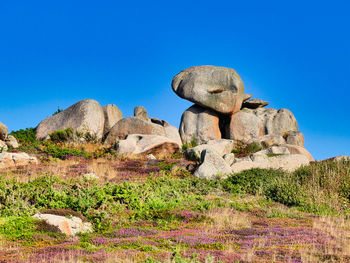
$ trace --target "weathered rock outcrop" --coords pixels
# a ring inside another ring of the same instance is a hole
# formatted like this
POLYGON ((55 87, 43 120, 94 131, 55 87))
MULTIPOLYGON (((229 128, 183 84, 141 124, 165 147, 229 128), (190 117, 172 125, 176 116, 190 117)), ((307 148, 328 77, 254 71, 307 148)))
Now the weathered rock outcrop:
POLYGON ((221 132, 219 126, 219 117, 217 113, 211 110, 202 107, 197 105, 193 105, 184 112, 181 118, 180 128, 179 130, 181 138, 183 142, 189 142, 196 138, 198 143, 202 143, 210 140, 221 139, 221 132))
POLYGON ((270 157, 264 153, 259 152, 248 156, 244 158, 237 158, 231 166, 232 172, 235 173, 254 168, 267 169, 281 169, 285 171, 291 172, 295 170, 304 165, 308 165, 309 161, 306 156, 299 154, 284 154, 270 157))
POLYGON ((6 145, 9 147, 11 147, 15 149, 19 147, 19 145, 16 138, 14 136, 10 135, 9 134, 5 140, 6 145))
POLYGON ((198 177, 203 178, 210 179, 223 178, 227 177, 228 174, 232 173, 232 171, 230 167, 222 157, 215 151, 211 149, 207 149, 202 152, 201 160, 202 158, 202 163, 195 172, 194 175, 198 177))
POLYGON ((265 135, 269 135, 284 136, 292 133, 293 132, 298 132, 298 127, 297 122, 293 114, 287 109, 281 109, 279 110, 267 108, 259 108, 255 109, 244 109, 232 115, 230 125, 230 139, 238 140, 246 142, 254 138, 257 138, 265 135))
POLYGON ((0 121, 0 140, 5 140, 7 136, 8 132, 8 127, 2 123, 0 121))
POLYGON ((142 154, 146 155, 150 154, 162 156, 168 156, 173 154, 179 151, 180 147, 178 143, 174 141, 172 141, 168 138, 163 136, 154 135, 138 134, 129 134, 124 141, 123 139, 116 144, 116 149, 119 154, 142 154))
POLYGON ((254 109, 264 107, 268 105, 269 103, 266 101, 265 101, 258 99, 250 99, 252 100, 247 100, 243 102, 242 107, 243 108, 254 109))
POLYGON ((32 217, 37 218, 43 220, 49 225, 56 227, 58 231, 67 235, 68 236, 73 236, 77 234, 78 233, 86 233, 91 232, 93 231, 92 226, 92 224, 88 222, 83 222, 81 218, 74 216, 70 217, 70 218, 63 216, 58 215, 41 213, 37 213, 32 217))
POLYGON ((110 145, 115 144, 119 140, 125 139, 127 135, 134 134, 144 134, 153 135, 166 136, 166 134, 163 126, 147 121, 141 119, 136 117, 128 117, 130 118, 125 118, 121 120, 112 127, 107 136, 105 140, 105 144, 110 145))
POLYGON ((123 118, 122 112, 121 112, 117 106, 112 104, 107 104, 109 105, 105 105, 102 109, 103 109, 104 117, 104 134, 106 134, 117 122, 123 118))
POLYGON ((26 153, 18 153, 2 152, 4 153, 0 153, 0 168, 6 168, 10 167, 17 166, 32 164, 37 164, 38 162, 37 158, 33 156, 30 156, 26 153))
POLYGON ((136 117, 146 121, 150 121, 150 119, 145 108, 141 106, 138 106, 134 108, 134 117, 136 117))
POLYGON ((205 108, 208 108, 223 114, 228 114, 236 112, 240 110, 244 96, 244 86, 242 81, 236 71, 230 68, 210 66, 196 66, 183 70, 173 78, 172 85, 174 92, 182 98, 189 100, 205 108))
POLYGON ((102 108, 98 102, 91 99, 82 100, 63 111, 42 121, 36 128, 37 135, 36 136, 38 140, 42 140, 46 139, 51 132, 58 130, 62 130, 70 127, 77 131, 88 133, 95 135, 98 139, 102 138, 104 130, 104 113, 102 108))
POLYGON ((195 160, 200 160, 201 158, 202 152, 209 149, 216 152, 221 156, 231 153, 234 147, 234 142, 233 140, 219 139, 217 140, 211 140, 205 143, 192 148, 187 149, 184 153, 186 157, 197 159, 195 160))

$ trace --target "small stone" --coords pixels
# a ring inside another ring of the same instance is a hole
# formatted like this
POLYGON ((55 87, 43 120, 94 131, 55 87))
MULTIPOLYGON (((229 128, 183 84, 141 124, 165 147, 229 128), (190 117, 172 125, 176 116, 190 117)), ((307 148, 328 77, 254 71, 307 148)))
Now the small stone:
POLYGON ((147 158, 151 160, 156 160, 156 157, 152 154, 148 154, 147 158))
POLYGON ((138 106, 134 108, 134 117, 139 118, 146 121, 150 121, 149 117, 145 108, 141 106, 138 106))
POLYGON ((242 105, 242 108, 255 109, 264 107, 268 105, 269 103, 266 101, 265 101, 258 99, 252 99, 250 100, 244 101, 242 105))
POLYGON ((244 94, 243 101, 244 102, 250 99, 251 97, 252 99, 252 94, 244 94))
POLYGON ((55 215, 51 214, 45 214, 37 213, 32 217, 37 218, 43 220, 48 224, 54 226, 58 228, 60 232, 65 234, 68 236, 73 236, 77 234, 78 233, 84 233, 93 232, 92 225, 91 223, 87 222, 83 222, 81 218, 73 216, 70 218, 68 218, 64 216, 55 215))
POLYGON ((19 147, 19 145, 15 137, 11 135, 8 135, 5 141, 5 142, 8 147, 11 147, 15 149, 19 147))

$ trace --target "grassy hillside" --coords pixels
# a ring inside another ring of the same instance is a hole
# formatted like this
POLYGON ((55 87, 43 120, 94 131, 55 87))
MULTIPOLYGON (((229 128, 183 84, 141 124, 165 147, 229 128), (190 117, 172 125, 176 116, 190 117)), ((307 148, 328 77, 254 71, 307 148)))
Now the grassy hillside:
POLYGON ((193 177, 188 170, 196 166, 195 162, 184 160, 180 154, 167 159, 148 160, 144 158, 119 156, 94 144, 86 145, 82 148, 52 143, 22 145, 22 150, 33 152, 42 159, 42 164, 0 170, 0 233, 1 245, 0 262, 346 262, 350 261, 350 226, 349 222, 350 190, 350 161, 329 161, 313 163, 290 174, 281 171, 255 169, 232 175, 224 180, 209 181, 193 177), (67 237, 32 217, 38 211, 64 215, 73 214, 93 223, 94 232, 73 237, 67 237))

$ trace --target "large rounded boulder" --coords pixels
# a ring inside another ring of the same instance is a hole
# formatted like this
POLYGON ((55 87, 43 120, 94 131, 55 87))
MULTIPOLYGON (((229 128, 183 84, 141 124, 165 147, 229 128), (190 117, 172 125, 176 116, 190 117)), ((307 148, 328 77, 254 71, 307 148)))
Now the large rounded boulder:
POLYGON ((104 127, 104 112, 102 108, 98 102, 91 99, 82 100, 63 111, 42 121, 37 127, 36 130, 37 135, 36 136, 38 140, 43 140, 47 138, 50 133, 57 130, 63 130, 67 128, 72 128, 76 131, 87 133, 94 135, 99 139, 101 139, 103 135, 104 127))
POLYGON ((122 113, 117 106, 112 104, 108 104, 103 107, 104 117, 105 115, 104 130, 104 134, 106 134, 117 122, 123 118, 123 117, 122 113))
POLYGON ((239 140, 246 142, 252 139, 260 137, 266 135, 272 135, 285 137, 291 134, 296 134, 298 131, 298 125, 296 120, 292 112, 287 109, 281 109, 279 110, 268 108, 248 109, 246 108, 232 115, 229 130, 230 139, 239 140))
POLYGON ((2 123, 0 121, 0 140, 5 140, 7 136, 8 132, 8 127, 2 123))
POLYGON ((195 66, 182 71, 173 78, 172 83, 172 90, 179 96, 205 108, 211 109, 220 113, 229 114, 239 111, 242 105, 242 102, 244 98, 244 84, 237 72, 231 68, 211 66, 195 66))
POLYGON ((221 133, 219 125, 219 117, 217 113, 211 110, 202 107, 197 105, 193 105, 184 112, 182 116, 179 130, 181 138, 183 142, 190 142, 195 139, 198 143, 202 143, 210 140, 221 139, 221 133))
POLYGON ((127 135, 132 134, 144 134, 153 135, 166 136, 166 134, 163 126, 158 124, 152 123, 153 122, 143 120, 137 117, 128 117, 130 118, 125 118, 121 120, 112 127, 107 136, 104 143, 107 145, 115 144, 118 140, 122 140, 126 138, 127 135))

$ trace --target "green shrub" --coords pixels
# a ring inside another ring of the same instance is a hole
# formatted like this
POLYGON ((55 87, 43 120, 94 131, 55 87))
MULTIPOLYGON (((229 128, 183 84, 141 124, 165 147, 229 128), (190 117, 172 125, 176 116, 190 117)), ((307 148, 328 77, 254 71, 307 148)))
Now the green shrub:
POLYGON ((52 115, 52 116, 56 115, 61 112, 63 111, 63 110, 59 108, 59 105, 57 111, 55 111, 52 115))
POLYGON ((51 141, 56 142, 68 142, 73 140, 74 139, 73 134, 74 136, 74 132, 72 128, 67 128, 64 130, 57 130, 49 134, 50 138, 51 141))
POLYGON ((259 151, 263 149, 262 148, 257 142, 249 143, 251 144, 246 144, 240 141, 237 141, 235 146, 231 153, 233 153, 239 157, 243 157, 248 155, 259 151))
POLYGON ((32 237, 36 229, 35 222, 36 220, 31 217, 12 217, 5 219, 4 223, 0 225, 0 233, 1 235, 5 235, 8 239, 12 241, 21 240, 30 240, 32 237))
POLYGON ((263 193, 276 178, 283 177, 286 175, 283 171, 270 169, 269 170, 263 169, 250 169, 252 170, 247 170, 230 176, 226 179, 222 181, 223 188, 227 191, 234 193, 246 193, 254 195, 259 193, 263 193))
POLYGON ((190 148, 192 148, 198 146, 198 141, 196 137, 193 137, 191 141, 187 142, 185 142, 182 146, 182 150, 184 151, 190 148))
POLYGON ((11 131, 10 135, 14 136, 20 145, 19 146, 18 150, 29 153, 38 153, 40 150, 41 141, 36 140, 36 132, 34 128, 25 128, 27 129, 22 129, 15 131, 11 131))
POLYGON ((184 179, 163 177, 157 178, 151 178, 142 183, 132 183, 126 182, 121 184, 107 183, 103 185, 96 182, 87 181, 82 178, 78 178, 69 180, 62 180, 54 176, 49 176, 45 175, 26 183, 0 178, 0 216, 29 216, 44 209, 53 209, 57 211, 68 211, 68 209, 81 213, 88 221, 92 222, 97 230, 107 229, 117 213, 124 211, 128 216, 130 220, 152 220, 171 221, 179 219, 176 211, 187 209, 195 211, 206 211, 217 204, 203 199, 203 198, 220 185, 216 182, 208 182, 205 180, 191 177, 184 179))
POLYGON ((62 160, 66 159, 71 156, 79 157, 83 157, 87 159, 89 159, 93 157, 83 150, 78 150, 73 148, 63 147, 59 145, 50 143, 49 142, 45 142, 42 151, 43 152, 55 158, 62 159, 62 160))
POLYGON ((273 183, 266 188, 264 192, 265 196, 276 202, 289 206, 298 206, 303 207, 306 203, 306 193, 302 187, 297 181, 293 180, 293 178, 287 176, 283 178, 276 178, 273 183))
POLYGON ((17 141, 21 144, 30 144, 39 142, 36 139, 36 133, 34 128, 25 128, 27 129, 22 129, 15 131, 13 131, 9 134, 15 137, 17 141))

